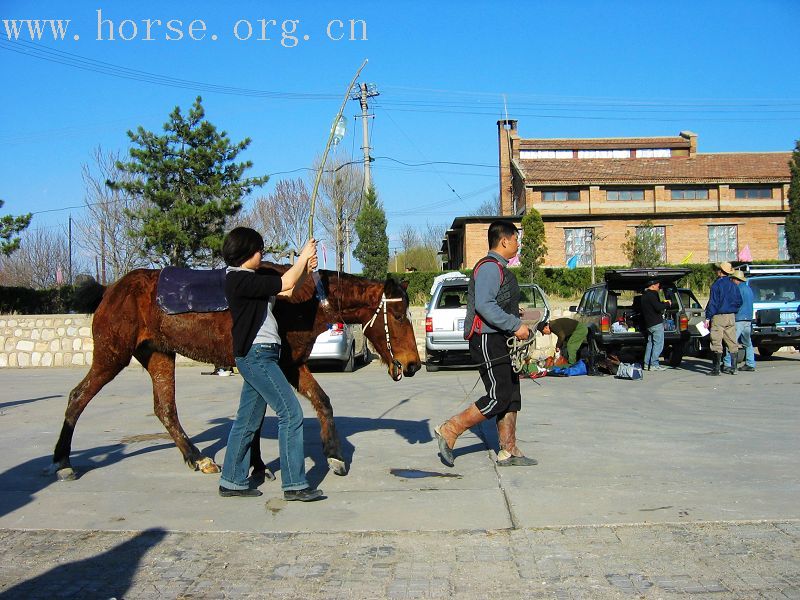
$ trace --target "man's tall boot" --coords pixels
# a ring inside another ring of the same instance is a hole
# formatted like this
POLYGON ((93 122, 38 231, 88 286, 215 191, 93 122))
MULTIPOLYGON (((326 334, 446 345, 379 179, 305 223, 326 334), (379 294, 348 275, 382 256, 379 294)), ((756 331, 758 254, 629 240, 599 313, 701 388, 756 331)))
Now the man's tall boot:
POLYGON ((437 438, 440 454, 443 462, 450 467, 454 466, 454 457, 452 451, 455 445, 456 440, 464 431, 486 419, 473 402, 462 412, 454 416, 434 429, 437 438))
POLYGON ((498 435, 500 446, 496 464, 499 466, 530 466, 537 465, 538 461, 534 459, 526 457, 516 445, 516 428, 517 412, 509 412, 504 415, 502 419, 498 417, 496 424, 497 424, 498 435))
POLYGON ((712 352, 713 360, 712 371, 707 374, 713 376, 720 376, 720 369, 722 358, 722 353, 712 352))

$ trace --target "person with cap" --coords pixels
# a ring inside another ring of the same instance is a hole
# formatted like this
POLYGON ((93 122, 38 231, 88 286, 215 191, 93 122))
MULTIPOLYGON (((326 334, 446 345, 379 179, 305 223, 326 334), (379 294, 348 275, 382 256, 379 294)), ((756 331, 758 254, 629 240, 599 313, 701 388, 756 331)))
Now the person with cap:
MULTIPOLYGON (((720 376, 723 350, 723 341, 731 355, 736 356, 738 352, 738 344, 736 340, 736 333, 735 316, 742 304, 742 297, 736 285, 729 277, 734 271, 729 261, 714 265, 718 277, 711 287, 709 300, 705 309, 706 325, 710 330, 711 343, 710 347, 713 358, 712 371, 707 374, 714 376, 720 376)), ((736 374, 736 361, 733 361, 729 374, 736 374)))
POLYGON ((647 341, 643 365, 645 369, 653 371, 663 371, 667 368, 660 365, 659 358, 664 346, 664 323, 663 312, 672 305, 670 300, 662 301, 659 295, 661 285, 660 281, 654 279, 647 282, 647 286, 641 297, 641 309, 644 325, 647 331, 647 341))
MULTIPOLYGON (((735 316, 735 321, 737 340, 745 351, 745 364, 739 370, 747 372, 755 371, 755 356, 751 337, 754 297, 751 288, 745 284, 747 278, 741 270, 734 270, 730 277, 736 286, 742 298, 742 304, 735 316)), ((730 372, 733 363, 739 358, 728 353, 724 359, 723 371, 730 372)))
POLYGON ((526 457, 516 445, 516 427, 517 413, 521 408, 521 400, 519 378, 512 368, 507 341, 511 335, 522 341, 528 339, 532 333, 519 317, 520 290, 516 277, 507 267, 508 261, 517 254, 519 246, 517 229, 511 221, 493 221, 488 228, 489 253, 475 264, 468 286, 467 309, 464 327, 464 337, 469 340, 469 347, 472 360, 480 364, 479 373, 487 392, 463 411, 434 428, 442 461, 448 466, 454 466, 453 449, 457 439, 464 431, 488 419, 495 418, 500 446, 497 461, 497 466, 530 466, 538 464, 536 460, 526 457))

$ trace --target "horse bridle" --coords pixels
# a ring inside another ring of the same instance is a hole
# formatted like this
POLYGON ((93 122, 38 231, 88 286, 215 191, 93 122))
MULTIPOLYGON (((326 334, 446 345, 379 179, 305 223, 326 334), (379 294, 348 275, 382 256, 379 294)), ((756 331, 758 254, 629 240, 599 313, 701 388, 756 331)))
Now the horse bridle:
POLYGON ((402 364, 394 356, 392 349, 388 324, 387 305, 390 302, 402 302, 402 298, 387 298, 383 292, 379 304, 369 321, 362 326, 362 333, 365 333, 368 328, 372 326, 382 310, 383 314, 384 328, 387 348, 393 365, 402 372, 402 364))

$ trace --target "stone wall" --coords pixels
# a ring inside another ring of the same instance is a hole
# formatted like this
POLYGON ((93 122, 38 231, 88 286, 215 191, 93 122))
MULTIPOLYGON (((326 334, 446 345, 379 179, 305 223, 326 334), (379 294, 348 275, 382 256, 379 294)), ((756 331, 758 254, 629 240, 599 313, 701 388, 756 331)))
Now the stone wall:
POLYGON ((0 367, 18 367, 83 366, 91 363, 94 347, 91 330, 92 315, 16 315, 6 316, 0 315, 0 367))

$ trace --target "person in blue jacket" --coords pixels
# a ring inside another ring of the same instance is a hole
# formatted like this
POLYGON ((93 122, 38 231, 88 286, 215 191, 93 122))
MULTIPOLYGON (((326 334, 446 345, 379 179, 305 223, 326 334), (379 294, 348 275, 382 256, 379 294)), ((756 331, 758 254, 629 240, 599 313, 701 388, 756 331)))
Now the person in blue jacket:
MULTIPOLYGON (((711 287, 709 300, 705 309, 706 325, 710 329, 711 343, 710 347, 713 357, 713 367, 709 375, 720 376, 723 350, 723 340, 728 350, 733 356, 737 355, 739 347, 736 338, 735 316, 742 304, 742 297, 736 285, 729 277, 733 272, 733 268, 729 262, 723 262, 714 266, 718 277, 711 287)), ((729 373, 736 374, 736 361, 734 361, 729 373)))
MULTIPOLYGON (((755 371, 755 360, 754 349, 751 338, 752 324, 754 309, 753 303, 754 297, 752 289, 746 284, 746 277, 741 270, 736 270, 732 273, 731 277, 742 297, 742 304, 735 316, 735 321, 737 337, 737 341, 745 349, 745 363, 739 370, 749 372, 755 371)), ((723 371, 730 372, 732 362, 730 353, 725 355, 723 371)))

